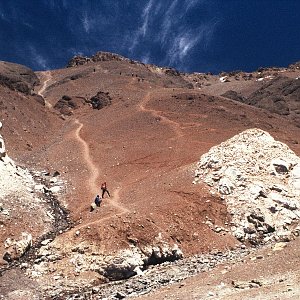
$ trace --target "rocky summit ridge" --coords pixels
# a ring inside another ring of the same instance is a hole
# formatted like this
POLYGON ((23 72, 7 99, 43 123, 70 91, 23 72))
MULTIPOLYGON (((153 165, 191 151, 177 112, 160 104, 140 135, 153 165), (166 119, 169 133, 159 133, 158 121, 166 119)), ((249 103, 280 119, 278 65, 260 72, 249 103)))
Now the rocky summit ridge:
POLYGON ((300 229, 299 223, 300 219, 300 158, 285 144, 275 140, 269 133, 259 129, 249 129, 214 147, 201 157, 195 172, 195 183, 203 180, 210 188, 212 193, 217 193, 226 202, 228 209, 232 216, 231 229, 236 238, 243 242, 249 242, 255 245, 273 240, 278 241, 287 241, 299 235, 300 229))
POLYGON ((72 67, 80 65, 82 65, 93 62, 108 61, 124 61, 133 62, 133 61, 118 54, 107 52, 99 51, 90 57, 81 55, 77 55, 75 56, 68 62, 67 67, 72 67))

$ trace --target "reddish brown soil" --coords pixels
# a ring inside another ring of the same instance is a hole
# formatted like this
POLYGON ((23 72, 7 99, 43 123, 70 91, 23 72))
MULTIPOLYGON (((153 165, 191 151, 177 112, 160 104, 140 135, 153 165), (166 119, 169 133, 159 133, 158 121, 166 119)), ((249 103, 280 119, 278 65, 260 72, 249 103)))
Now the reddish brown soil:
POLYGON ((58 170, 67 182, 67 192, 61 200, 68 208, 78 226, 57 238, 62 245, 79 242, 73 233, 80 228, 80 239, 98 244, 106 254, 128 246, 129 240, 136 239, 140 245, 150 243, 160 231, 166 239, 178 244, 186 255, 218 249, 234 248, 238 243, 230 234, 216 234, 204 223, 208 218, 217 225, 225 227, 230 220, 225 204, 218 196, 212 197, 204 185, 193 185, 194 169, 199 158, 213 146, 248 128, 257 127, 267 131, 277 139, 288 144, 299 156, 300 152, 300 130, 286 119, 263 110, 217 96, 223 89, 216 89, 215 95, 212 88, 192 90, 184 88, 182 82, 139 65, 113 61, 39 73, 41 85, 35 90, 45 97, 46 106, 37 103, 34 99, 1 87, 0 95, 5 107, 1 112, 4 128, 4 135, 11 158, 32 168, 53 170, 58 170), (62 116, 52 107, 65 94, 77 100, 79 107, 72 116, 62 116), (108 92, 112 99, 112 104, 100 110, 94 109, 83 101, 95 95, 100 91, 108 92), (90 204, 100 189, 101 181, 107 182, 111 198, 106 197, 100 210, 89 212, 90 204), (79 74, 79 78, 73 81, 69 78, 79 74))
POLYGON ((225 236, 214 233, 203 222, 209 217, 217 224, 223 226, 230 218, 222 201, 209 195, 204 186, 192 184, 195 165, 202 154, 208 151, 210 147, 227 139, 247 128, 256 127, 269 131, 276 138, 286 143, 300 154, 300 146, 294 142, 300 139, 298 129, 284 119, 266 112, 231 100, 204 94, 201 90, 190 90, 177 87, 177 83, 170 84, 172 77, 153 72, 140 65, 112 61, 59 70, 40 73, 41 85, 36 91, 45 96, 46 103, 45 107, 11 91, 6 92, 15 95, 4 113, 11 116, 4 119, 5 128, 4 135, 12 157, 29 165, 47 169, 51 171, 58 170, 68 182, 68 191, 63 200, 70 210, 73 218, 82 226, 91 226, 89 237, 93 239, 100 239, 106 250, 116 250, 116 245, 123 247, 128 243, 127 236, 134 236, 142 243, 148 243, 159 231, 178 243, 186 254, 217 248, 232 247, 237 243, 229 236, 225 236), (64 95, 79 99, 92 97, 99 91, 109 92, 113 104, 100 110, 94 110, 83 101, 73 115, 62 120, 53 108, 54 104, 64 95), (112 198, 105 198, 100 212, 89 213, 89 206, 95 195, 100 192, 99 188, 102 181, 107 181, 112 198), (25 151, 27 144, 33 145, 31 151, 25 151), (75 75, 80 78, 74 80, 69 79, 75 75), (171 87, 166 88, 166 81, 171 87), (22 129, 27 125, 27 132, 22 129))

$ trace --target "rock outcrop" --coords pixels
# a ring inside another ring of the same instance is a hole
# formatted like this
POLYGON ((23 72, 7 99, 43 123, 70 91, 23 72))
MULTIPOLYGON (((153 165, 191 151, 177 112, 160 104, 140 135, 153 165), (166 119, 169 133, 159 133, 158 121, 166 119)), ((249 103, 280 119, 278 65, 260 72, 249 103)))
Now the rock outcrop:
POLYGON ((210 186, 212 193, 218 193, 225 200, 232 217, 232 231, 236 238, 242 241, 248 241, 253 244, 263 243, 273 240, 289 240, 294 234, 298 235, 299 231, 300 209, 300 158, 284 144, 273 139, 270 134, 259 129, 249 129, 237 135, 223 143, 210 149, 208 153, 202 156, 196 170, 194 183, 203 181, 210 186))
POLYGON ((259 89, 250 95, 245 103, 247 104, 255 106, 266 109, 272 112, 282 115, 288 115, 292 113, 300 114, 300 108, 298 104, 300 96, 300 80, 286 77, 282 76, 278 76, 278 77, 265 84, 259 89))
POLYGON ((91 62, 108 61, 126 61, 131 62, 131 60, 120 55, 114 53, 106 52, 99 51, 94 55, 90 57, 84 56, 79 55, 75 56, 68 62, 67 67, 72 67, 80 65, 83 65, 91 62))
MULTIPOLYGON (((33 268, 27 270, 30 277, 38 277, 44 274, 48 274, 53 267, 54 262, 57 266, 56 261, 67 255, 70 264, 70 269, 73 269, 74 273, 78 275, 88 271, 98 272, 102 277, 111 281, 125 279, 129 278, 135 275, 141 275, 146 268, 150 265, 154 265, 169 261, 175 261, 183 258, 183 254, 179 247, 175 244, 171 245, 166 242, 160 241, 156 241, 155 245, 150 245, 142 248, 135 246, 131 246, 130 248, 121 250, 111 255, 104 254, 97 251, 92 251, 91 246, 83 242, 73 247, 71 251, 63 252, 59 251, 60 248, 54 240, 52 243, 49 242, 39 249, 38 256, 43 263, 43 270, 39 269, 39 274, 36 273, 38 266, 33 266, 33 268)), ((79 236, 81 231, 77 231, 75 234, 79 236)))
POLYGON ((35 73, 29 68, 18 64, 0 61, 0 84, 5 86, 13 90, 21 92, 25 94, 31 94, 33 90, 34 86, 39 84, 39 80, 35 73))
MULTIPOLYGON (((32 241, 38 234, 42 234, 46 232, 50 229, 53 222, 53 217, 46 201, 42 196, 42 192, 38 188, 32 174, 26 169, 19 167, 15 163, 7 154, 3 137, 0 134, 0 224, 0 268, 3 263, 2 258, 6 261, 10 262, 21 257, 31 246, 32 241), (30 223, 27 222, 29 218, 30 223)), ((0 128, 3 126, 0 121, 0 128)))
POLYGON ((119 255, 108 259, 100 272, 106 277, 113 280, 125 279, 137 274, 141 273, 145 266, 157 264, 168 261, 174 261, 184 257, 181 251, 176 244, 172 248, 170 245, 158 246, 150 246, 142 250, 136 247, 122 251, 119 255))
POLYGON ((22 232, 20 239, 16 240, 15 239, 7 238, 5 242, 5 248, 7 248, 7 250, 4 255, 3 257, 6 261, 10 262, 23 256, 28 249, 32 246, 32 235, 28 233, 24 232, 22 232))
POLYGON ((231 90, 230 90, 221 95, 223 97, 231 99, 237 101, 245 103, 248 100, 239 93, 235 91, 231 90))
POLYGON ((111 104, 111 97, 110 97, 108 92, 105 92, 99 91, 96 95, 92 97, 89 101, 94 109, 102 109, 102 108, 111 104))
POLYGON ((73 114, 73 111, 77 109, 86 103, 86 101, 82 98, 75 97, 71 97, 67 95, 63 95, 61 99, 57 101, 58 102, 54 105, 54 109, 58 110, 62 115, 67 115, 69 116, 73 114))
POLYGON ((299 104, 300 94, 300 79, 276 75, 276 77, 272 75, 263 75, 261 74, 257 76, 264 76, 258 78, 257 81, 262 81, 263 85, 258 89, 246 97, 240 93, 235 91, 229 90, 222 94, 221 96, 237 101, 253 106, 264 109, 276 114, 284 116, 289 116, 300 127, 300 108, 299 104))

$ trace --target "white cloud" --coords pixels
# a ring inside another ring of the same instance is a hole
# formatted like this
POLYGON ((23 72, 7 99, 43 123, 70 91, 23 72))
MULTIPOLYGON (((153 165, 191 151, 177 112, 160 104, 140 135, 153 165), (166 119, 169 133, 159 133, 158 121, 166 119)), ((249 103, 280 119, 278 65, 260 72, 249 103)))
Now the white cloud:
POLYGON ((204 0, 185 0, 185 12, 186 12, 196 6, 204 3, 206 1, 204 0))
MULTIPOLYGON (((123 40, 125 47, 127 47, 132 55, 135 50, 140 50, 139 46, 145 43, 144 45, 156 43, 158 46, 158 50, 162 55, 161 64, 170 65, 182 68, 185 60, 197 46, 202 51, 208 48, 213 38, 218 21, 215 18, 215 13, 211 6, 210 2, 206 0, 171 0, 162 2, 157 0, 149 0, 143 8, 141 15, 142 21, 139 27, 134 31, 125 36, 123 40), (187 17, 188 13, 193 9, 201 10, 201 8, 208 13, 203 18, 199 18, 197 26, 189 24, 187 17)), ((142 61, 148 63, 151 56, 151 51, 147 51, 147 54, 141 54, 142 61)))
POLYGON ((195 37, 192 33, 186 32, 181 32, 174 40, 173 44, 171 46, 168 51, 168 56, 167 58, 171 64, 181 61, 186 57, 191 49, 198 43, 201 38, 201 35, 196 35, 195 37))
POLYGON ((89 33, 91 28, 91 23, 88 17, 86 12, 85 11, 81 20, 82 21, 82 25, 86 33, 89 33))
POLYGON ((46 59, 40 55, 38 55, 37 54, 36 59, 38 66, 42 67, 44 69, 48 69, 48 63, 46 59))
POLYGON ((141 57, 141 61, 146 64, 148 64, 150 61, 150 55, 148 52, 147 54, 141 57))
POLYGON ((148 27, 149 19, 149 15, 153 5, 154 0, 149 0, 148 4, 145 6, 142 16, 144 19, 144 21, 142 27, 140 29, 141 34, 144 36, 146 35, 148 27))
POLYGON ((29 45, 28 48, 29 48, 30 56, 30 60, 31 60, 33 65, 37 67, 35 68, 41 68, 42 70, 49 69, 49 64, 46 58, 45 58, 40 54, 39 54, 37 50, 33 45, 29 45))
POLYGON ((184 59, 186 58, 195 47, 201 47, 201 49, 207 50, 212 39, 217 25, 219 21, 213 20, 200 26, 195 30, 190 30, 186 28, 181 28, 178 33, 174 38, 172 43, 167 51, 167 56, 164 63, 175 65, 181 67, 184 59))
POLYGON ((27 22, 23 22, 23 25, 26 26, 31 29, 34 29, 34 26, 27 22))
POLYGON ((129 38, 132 42, 130 48, 129 46, 129 51, 132 52, 133 52, 134 48, 140 43, 141 39, 145 37, 147 33, 148 29, 150 16, 151 10, 153 6, 154 0, 149 0, 145 7, 144 7, 142 15, 143 21, 143 22, 142 26, 138 28, 134 34, 129 38))
POLYGON ((166 14, 168 16, 173 15, 174 10, 176 7, 178 3, 178 0, 174 0, 176 1, 173 1, 169 8, 167 9, 166 14))

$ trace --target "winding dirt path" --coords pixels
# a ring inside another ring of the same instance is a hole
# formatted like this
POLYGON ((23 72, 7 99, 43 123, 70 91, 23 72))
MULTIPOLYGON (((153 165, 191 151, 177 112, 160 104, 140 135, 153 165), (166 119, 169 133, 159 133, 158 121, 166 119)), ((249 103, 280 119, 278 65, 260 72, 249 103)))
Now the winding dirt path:
POLYGON ((45 76, 45 81, 44 79, 43 84, 40 89, 37 93, 39 95, 43 97, 45 101, 45 106, 49 108, 53 108, 52 107, 51 103, 46 100, 44 94, 45 91, 49 85, 49 82, 52 78, 51 72, 49 71, 47 71, 43 73, 43 76, 45 76))
POLYGON ((90 191, 95 195, 98 193, 98 187, 96 183, 96 181, 99 175, 99 171, 98 169, 93 162, 90 155, 89 147, 85 140, 81 138, 80 133, 81 130, 83 126, 83 124, 79 122, 76 118, 75 123, 79 125, 75 131, 75 138, 82 144, 83 152, 83 157, 87 165, 88 169, 90 173, 89 182, 88 181, 90 191))
POLYGON ((154 117, 156 117, 160 119, 165 123, 169 125, 174 132, 176 136, 176 138, 179 138, 183 136, 183 132, 182 132, 180 124, 176 122, 171 120, 163 115, 163 112, 161 111, 148 108, 146 108, 147 103, 151 100, 151 92, 148 92, 139 104, 138 108, 139 108, 140 111, 145 112, 151 113, 154 117))
MULTIPOLYGON (((90 174, 88 182, 88 187, 93 195, 99 194, 99 186, 97 180, 100 174, 99 170, 92 160, 90 153, 89 147, 86 141, 80 136, 80 132, 84 125, 76 118, 75 122, 78 126, 74 132, 76 140, 82 145, 83 151, 83 158, 88 168, 90 174)), ((76 230, 93 224, 102 222, 111 218, 115 216, 120 216, 131 211, 119 203, 120 195, 119 197, 120 188, 116 188, 118 189, 113 190, 111 196, 108 201, 106 201, 107 204, 117 209, 120 213, 114 213, 108 216, 104 217, 92 222, 83 224, 79 226, 75 226, 76 230)))

